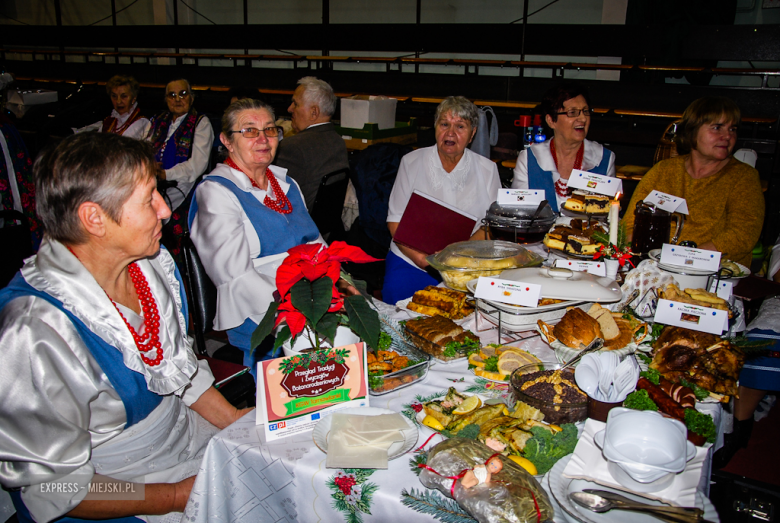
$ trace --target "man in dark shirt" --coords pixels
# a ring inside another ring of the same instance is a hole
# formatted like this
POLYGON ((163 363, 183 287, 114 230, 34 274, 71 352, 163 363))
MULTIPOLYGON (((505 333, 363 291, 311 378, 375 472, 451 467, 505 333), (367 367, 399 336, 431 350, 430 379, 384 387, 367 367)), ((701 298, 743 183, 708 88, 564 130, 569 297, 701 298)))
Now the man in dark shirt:
POLYGON ((346 147, 343 139, 336 131, 330 120, 335 112, 338 100, 329 84, 314 77, 305 77, 299 80, 288 111, 292 116, 292 126, 296 134, 285 138, 280 142, 274 164, 288 169, 288 173, 299 185, 303 194, 307 208, 312 209, 319 185, 323 176, 349 166, 346 147))

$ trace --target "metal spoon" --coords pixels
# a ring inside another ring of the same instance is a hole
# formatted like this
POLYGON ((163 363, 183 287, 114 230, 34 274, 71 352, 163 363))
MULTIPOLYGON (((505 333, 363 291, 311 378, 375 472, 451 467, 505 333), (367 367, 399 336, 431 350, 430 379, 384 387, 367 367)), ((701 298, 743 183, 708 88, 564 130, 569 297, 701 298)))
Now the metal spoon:
POLYGON ((601 513, 614 509, 630 510, 647 513, 664 520, 681 523, 698 523, 703 522, 702 518, 703 510, 696 508, 690 508, 650 505, 634 501, 619 495, 606 491, 589 489, 584 492, 573 492, 569 494, 569 498, 576 503, 597 513, 601 513))
POLYGON ((528 227, 530 227, 538 217, 541 212, 548 203, 548 201, 546 200, 542 200, 530 220, 528 227))

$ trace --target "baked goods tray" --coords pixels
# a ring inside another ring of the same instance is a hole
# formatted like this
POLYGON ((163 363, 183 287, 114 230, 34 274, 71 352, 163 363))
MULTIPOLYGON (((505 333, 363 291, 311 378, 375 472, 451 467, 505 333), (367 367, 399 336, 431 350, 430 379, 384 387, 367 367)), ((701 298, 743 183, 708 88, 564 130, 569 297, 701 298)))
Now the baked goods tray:
POLYGON ((591 220, 607 221, 609 214, 608 210, 604 213, 589 213, 574 211, 572 211, 562 206, 560 209, 562 215, 565 216, 575 218, 586 218, 591 220))
POLYGON ((442 346, 433 343, 410 331, 405 328, 405 334, 415 346, 428 355, 434 360, 440 363, 448 364, 467 359, 465 354, 454 357, 447 357, 442 354, 444 350, 442 346))

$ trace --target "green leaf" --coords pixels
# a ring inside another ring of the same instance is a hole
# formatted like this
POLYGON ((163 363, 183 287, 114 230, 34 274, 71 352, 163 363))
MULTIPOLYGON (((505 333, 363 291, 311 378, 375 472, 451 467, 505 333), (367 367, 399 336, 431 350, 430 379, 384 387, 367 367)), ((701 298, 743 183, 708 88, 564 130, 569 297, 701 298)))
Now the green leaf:
POLYGON ((284 342, 285 342, 291 338, 291 332, 289 326, 285 325, 279 332, 275 340, 273 347, 274 353, 278 348, 282 346, 284 342))
POLYGON ((255 349, 259 346, 266 337, 271 334, 274 327, 275 319, 277 310, 280 304, 278 302, 272 302, 269 306, 268 310, 258 326, 253 333, 250 340, 250 345, 251 349, 250 354, 253 354, 255 349))
POLYGON ((338 316, 334 314, 325 314, 317 324, 316 329, 317 333, 330 341, 333 346, 334 340, 339 323, 338 316))
POLYGON ((310 325, 316 325, 327 311, 331 303, 333 282, 329 277, 324 276, 312 282, 302 279, 293 286, 290 291, 291 302, 293 306, 305 316, 310 325))
POLYGON ((350 328, 364 341, 373 349, 377 349, 380 330, 380 321, 377 312, 371 308, 362 296, 350 296, 345 298, 344 305, 348 315, 350 328))

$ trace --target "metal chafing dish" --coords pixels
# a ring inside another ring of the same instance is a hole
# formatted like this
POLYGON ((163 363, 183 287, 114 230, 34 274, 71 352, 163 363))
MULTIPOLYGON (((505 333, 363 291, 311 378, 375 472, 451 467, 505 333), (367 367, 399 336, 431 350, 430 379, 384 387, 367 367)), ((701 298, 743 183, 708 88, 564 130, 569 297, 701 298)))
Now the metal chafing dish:
POLYGON ((496 240, 509 241, 522 244, 533 243, 542 241, 545 235, 556 220, 556 216, 546 200, 538 205, 500 205, 497 201, 492 204, 486 214, 484 223, 488 228, 491 237, 496 240))

